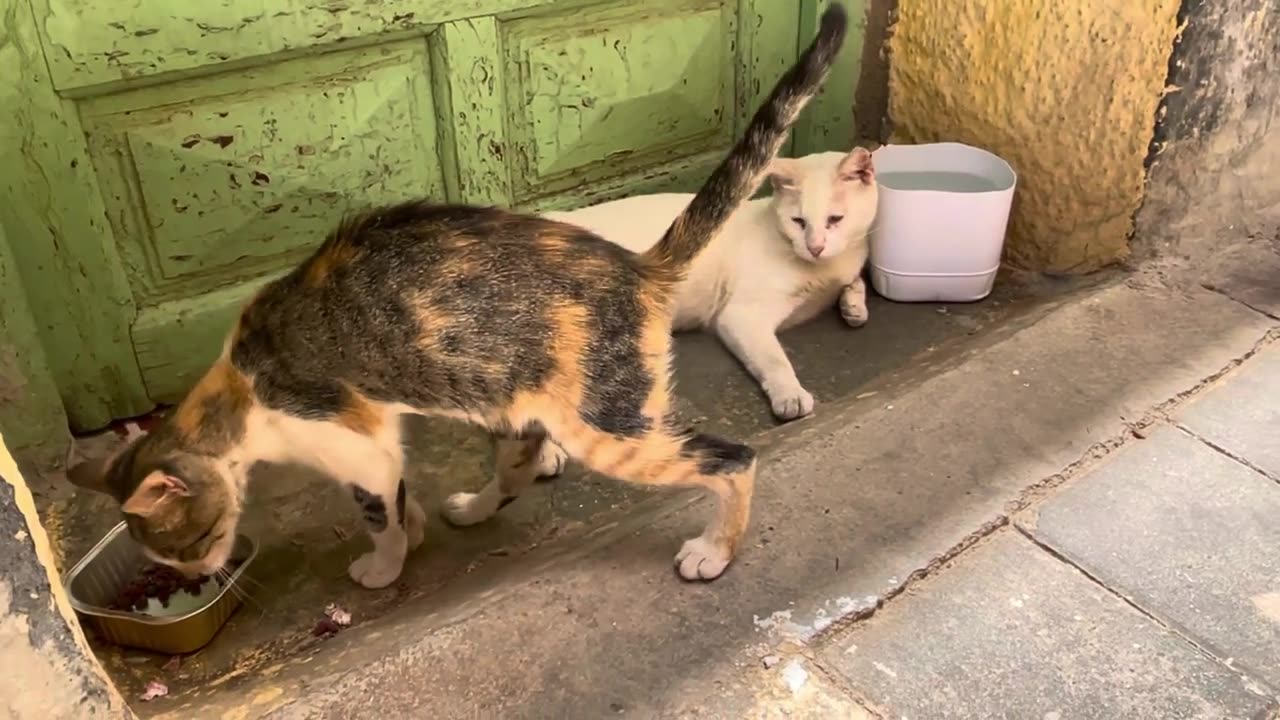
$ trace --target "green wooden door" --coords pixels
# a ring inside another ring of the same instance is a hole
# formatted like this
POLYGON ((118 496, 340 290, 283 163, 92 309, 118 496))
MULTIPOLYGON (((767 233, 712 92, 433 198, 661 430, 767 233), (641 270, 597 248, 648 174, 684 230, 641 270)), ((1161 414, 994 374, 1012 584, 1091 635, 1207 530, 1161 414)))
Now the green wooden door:
MULTIPOLYGON (((818 0, 385 0, 379 3, 302 0, 211 0, 197 3, 139 0, 127 8, 111 0, 0 0, 17 53, 0 57, 0 99, 17 108, 16 120, 0 120, 1 148, 18 174, 4 185, 12 207, 0 212, 59 391, 73 425, 86 429, 178 399, 218 351, 236 310, 259 285, 299 260, 349 207, 416 196, 535 209, 564 208, 635 193, 695 188, 722 155, 761 97, 812 31, 818 0)), ((852 41, 831 90, 798 134, 801 150, 845 146, 851 134, 853 78, 859 43, 852 41)))

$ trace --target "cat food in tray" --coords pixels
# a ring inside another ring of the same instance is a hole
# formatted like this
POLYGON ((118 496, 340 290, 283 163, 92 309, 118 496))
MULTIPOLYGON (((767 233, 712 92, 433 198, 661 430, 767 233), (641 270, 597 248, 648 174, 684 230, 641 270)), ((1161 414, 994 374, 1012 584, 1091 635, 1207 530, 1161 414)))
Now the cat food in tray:
POLYGON ((130 536, 123 521, 107 534, 68 574, 66 581, 72 605, 84 622, 94 628, 103 639, 112 643, 175 655, 193 652, 209 642, 241 603, 240 595, 233 588, 257 554, 256 542, 244 535, 238 535, 227 575, 187 581, 174 571, 153 565, 130 536))

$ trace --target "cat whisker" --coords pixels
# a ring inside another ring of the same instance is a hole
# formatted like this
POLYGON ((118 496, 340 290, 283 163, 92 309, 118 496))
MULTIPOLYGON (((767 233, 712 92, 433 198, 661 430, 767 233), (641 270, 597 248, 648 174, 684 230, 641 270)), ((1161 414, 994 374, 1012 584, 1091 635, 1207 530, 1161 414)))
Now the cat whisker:
POLYGON ((235 594, 241 601, 251 604, 257 607, 262 615, 266 615, 266 609, 264 605, 257 600, 249 590, 241 585, 240 581, 246 579, 247 576, 241 575, 240 578, 233 580, 230 572, 224 568, 217 571, 218 575, 225 583, 228 590, 235 594))

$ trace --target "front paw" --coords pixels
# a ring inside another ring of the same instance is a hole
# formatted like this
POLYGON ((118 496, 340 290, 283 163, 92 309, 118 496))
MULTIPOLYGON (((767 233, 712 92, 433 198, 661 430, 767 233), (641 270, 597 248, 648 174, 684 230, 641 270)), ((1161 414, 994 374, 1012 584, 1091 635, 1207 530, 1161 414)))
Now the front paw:
POLYGON ((771 403, 771 409, 776 418, 782 421, 789 421, 810 415, 814 411, 815 401, 812 395, 799 385, 785 392, 768 392, 771 403))
POLYGON ((869 312, 864 299, 860 300, 856 300, 848 299, 847 296, 841 298, 839 305, 840 312, 843 319, 850 327, 858 328, 866 324, 869 318, 869 312))
POLYGON ((445 501, 442 508, 442 514, 446 521, 457 527, 466 527, 478 524, 491 518, 498 510, 500 505, 492 501, 493 495, 484 493, 472 493, 460 492, 450 495, 445 501))
POLYGON ((394 582, 400 575, 403 565, 403 559, 397 560, 379 554, 375 551, 366 553, 353 561, 349 567, 349 574, 351 578, 364 587, 370 589, 377 589, 385 587, 394 582))
POLYGON ((568 461, 568 454, 563 448, 552 440, 548 439, 542 444, 538 461, 537 480, 548 480, 559 476, 563 471, 568 461))

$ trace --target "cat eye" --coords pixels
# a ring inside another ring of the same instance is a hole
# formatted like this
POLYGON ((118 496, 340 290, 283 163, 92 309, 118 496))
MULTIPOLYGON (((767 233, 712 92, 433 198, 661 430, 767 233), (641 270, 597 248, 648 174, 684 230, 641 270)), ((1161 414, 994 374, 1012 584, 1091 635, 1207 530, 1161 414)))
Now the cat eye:
POLYGON ((827 218, 827 225, 830 226, 838 224, 843 219, 843 215, 832 215, 827 218))
POLYGON ((803 230, 806 226, 806 222, 804 218, 798 217, 793 217, 792 220, 803 230))

